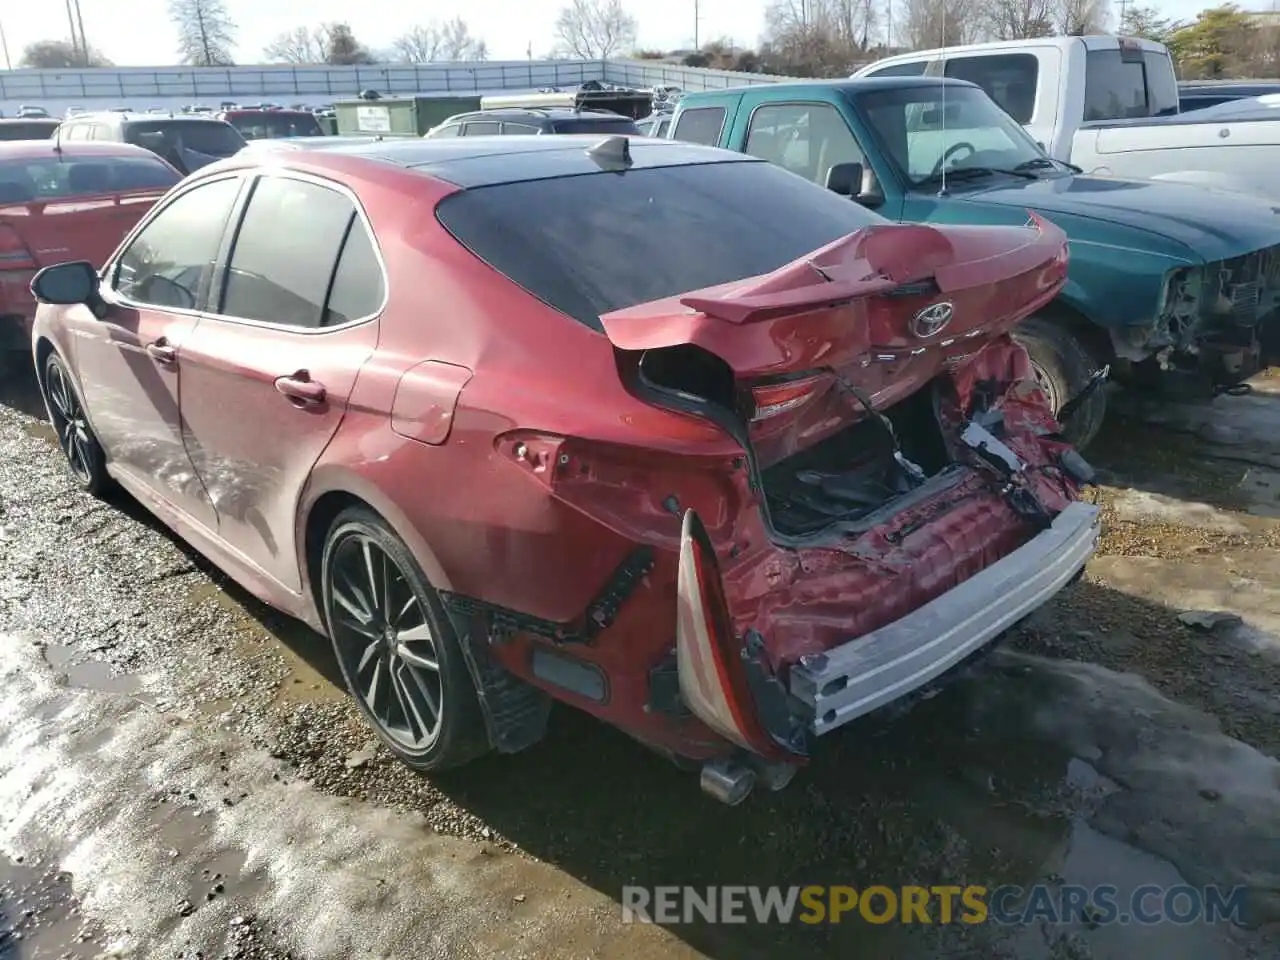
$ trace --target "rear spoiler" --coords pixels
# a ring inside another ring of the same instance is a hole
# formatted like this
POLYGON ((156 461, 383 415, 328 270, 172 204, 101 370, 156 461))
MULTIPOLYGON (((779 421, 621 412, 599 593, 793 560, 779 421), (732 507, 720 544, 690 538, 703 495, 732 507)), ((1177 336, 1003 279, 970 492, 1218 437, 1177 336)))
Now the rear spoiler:
MULTIPOLYGON (((931 280, 942 294, 962 286, 995 282, 1032 268, 1044 260, 1044 247, 1038 242, 1029 242, 1021 247, 987 259, 970 260, 956 250, 949 236, 933 226, 918 224, 884 224, 858 230, 763 276, 720 288, 725 293, 690 293, 678 299, 681 305, 706 316, 736 324, 752 323, 800 311, 829 307, 888 292, 912 284, 931 280)), ((1065 233, 1030 210, 1027 225, 1041 234, 1058 234, 1065 244, 1065 233)))

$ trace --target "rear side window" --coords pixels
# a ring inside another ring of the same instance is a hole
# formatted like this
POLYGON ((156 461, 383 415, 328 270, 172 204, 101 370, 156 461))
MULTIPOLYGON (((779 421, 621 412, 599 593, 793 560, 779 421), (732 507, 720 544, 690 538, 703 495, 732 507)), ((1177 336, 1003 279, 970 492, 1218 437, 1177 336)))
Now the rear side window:
POLYGON ((24 185, 32 200, 51 199, 152 189, 168 189, 181 179, 179 174, 161 161, 148 157, 71 157, 60 160, 56 159, 0 162, 0 180, 24 185))
POLYGON ((431 130, 426 136, 430 138, 451 137, 455 137, 459 136, 460 124, 449 124, 431 130))
POLYGON ((481 136, 498 135, 500 132, 500 123, 492 121, 482 121, 478 122, 468 122, 464 124, 463 131, 463 136, 481 136))
POLYGON ((503 135, 537 135, 541 132, 538 127, 522 123, 508 122, 504 122, 501 129, 503 135))
POLYGON ((375 313, 381 302, 381 274, 364 226, 351 200, 340 192, 315 183, 283 177, 261 177, 256 184, 239 227, 228 264, 219 314, 294 327, 313 328, 337 324, 375 313), (335 283, 332 297, 330 288, 336 272, 341 274, 341 286, 335 283))
POLYGON ((231 115, 227 120, 246 140, 322 136, 324 133, 315 117, 308 113, 276 111, 263 111, 231 115))
POLYGON ((743 161, 638 169, 622 173, 597 173, 468 189, 445 198, 436 209, 442 225, 471 252, 541 300, 594 330, 601 330, 599 314, 770 271, 861 227, 888 222, 878 215, 766 162, 743 161))
POLYGON ((1086 70, 1084 122, 1156 116, 1176 112, 1178 101, 1177 84, 1167 57, 1138 50, 1127 51, 1111 50, 1090 50, 1086 56, 1086 70))
POLYGON ((720 106, 688 109, 681 112, 673 133, 673 138, 687 142, 713 146, 718 145, 725 121, 725 108, 720 106))
POLYGON ((911 62, 895 64, 869 72, 866 76, 871 77, 890 77, 923 76, 926 66, 926 61, 911 62))
POLYGON ((990 97, 1019 123, 1028 123, 1032 120, 1038 79, 1038 60, 1033 54, 1004 54, 970 57, 959 57, 946 61, 945 76, 971 82, 981 87, 990 97))

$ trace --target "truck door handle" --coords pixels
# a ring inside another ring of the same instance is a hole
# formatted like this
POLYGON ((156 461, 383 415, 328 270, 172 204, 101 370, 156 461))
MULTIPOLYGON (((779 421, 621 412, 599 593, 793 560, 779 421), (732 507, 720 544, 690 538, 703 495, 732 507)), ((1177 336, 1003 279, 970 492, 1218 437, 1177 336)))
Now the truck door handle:
POLYGON ((294 374, 278 378, 274 381, 277 391, 298 406, 314 406, 324 402, 327 395, 324 385, 311 380, 307 371, 299 371, 294 374))
POLYGON ((177 350, 169 344, 166 338, 162 337, 157 340, 145 346, 145 350, 150 357, 160 365, 171 367, 177 364, 177 350))

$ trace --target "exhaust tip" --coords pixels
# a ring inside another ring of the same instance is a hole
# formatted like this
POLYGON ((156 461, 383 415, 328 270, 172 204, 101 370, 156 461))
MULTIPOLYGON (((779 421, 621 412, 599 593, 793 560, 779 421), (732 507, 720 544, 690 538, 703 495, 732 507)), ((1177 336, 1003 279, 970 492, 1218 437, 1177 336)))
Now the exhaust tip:
POLYGON ((700 783, 703 791, 722 803, 731 806, 740 804, 750 795, 756 784, 756 775, 754 770, 736 762, 725 760, 713 760, 705 763, 701 768, 700 783))

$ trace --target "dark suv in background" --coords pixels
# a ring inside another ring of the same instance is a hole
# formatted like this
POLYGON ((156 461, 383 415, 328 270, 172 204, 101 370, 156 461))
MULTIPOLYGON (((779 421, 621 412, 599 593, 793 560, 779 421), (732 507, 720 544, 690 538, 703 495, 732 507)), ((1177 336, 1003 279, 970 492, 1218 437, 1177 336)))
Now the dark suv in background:
POLYGON ((451 117, 425 134, 427 138, 466 136, 568 134, 642 135, 642 132, 632 119, 609 111, 574 110, 569 108, 506 108, 459 114, 451 117))
POLYGON ((217 160, 232 156, 245 146, 246 140, 232 125, 222 120, 206 116, 112 113, 76 116, 61 123, 59 138, 68 141, 86 140, 130 143, 150 150, 167 161, 185 175, 217 160))

